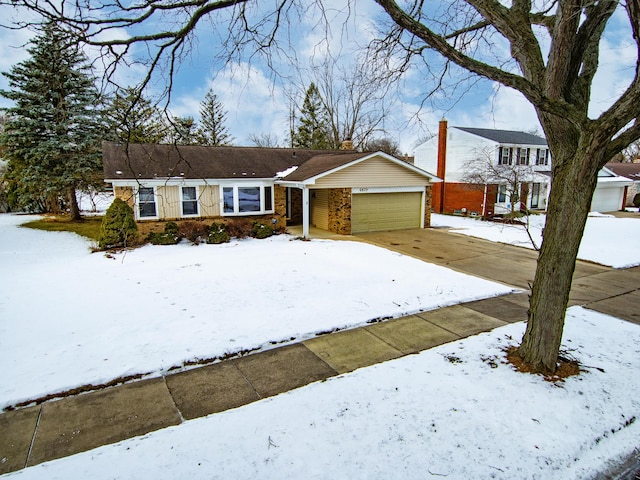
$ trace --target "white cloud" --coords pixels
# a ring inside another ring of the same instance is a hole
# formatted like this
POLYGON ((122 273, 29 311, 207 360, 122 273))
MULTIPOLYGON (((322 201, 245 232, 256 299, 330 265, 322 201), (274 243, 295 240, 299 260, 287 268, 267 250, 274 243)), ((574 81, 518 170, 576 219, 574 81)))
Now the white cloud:
POLYGON ((193 90, 188 94, 176 95, 172 102, 171 110, 174 115, 185 116, 191 116, 198 120, 200 104, 210 87, 227 111, 226 124, 230 134, 235 138, 235 145, 249 145, 249 136, 269 133, 276 136, 283 142, 288 132, 287 125, 288 106, 283 92, 266 73, 255 66, 244 62, 237 64, 231 64, 212 79, 207 82, 203 82, 202 87, 193 90))

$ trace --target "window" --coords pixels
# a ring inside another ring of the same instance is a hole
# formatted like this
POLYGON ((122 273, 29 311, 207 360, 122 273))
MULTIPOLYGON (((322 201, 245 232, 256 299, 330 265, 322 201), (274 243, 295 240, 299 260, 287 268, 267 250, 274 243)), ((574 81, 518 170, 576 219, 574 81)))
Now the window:
POLYGON ((155 195, 153 187, 140 187, 138 192, 139 214, 140 218, 149 217, 157 217, 156 208, 155 195))
POLYGON ((198 207, 196 187, 182 187, 182 216, 198 216, 198 207))
POLYGON ((498 164, 501 165, 511 165, 512 163, 512 148, 508 147, 500 147, 500 150, 498 164))
POLYGON ((261 212, 260 191, 260 187, 237 187, 238 195, 238 212, 240 213, 261 212))
POLYGON ((235 186, 231 187, 223 187, 222 191, 223 213, 228 214, 257 214, 271 212, 273 211, 273 190, 271 186, 235 186))
POLYGON ((234 213, 234 187, 223 187, 223 213, 234 213))
POLYGON ((267 211, 271 211, 273 210, 272 199, 272 187, 270 186, 265 186, 264 189, 264 210, 267 211))
POLYGON ((536 165, 548 165, 548 149, 540 148, 537 151, 536 161, 536 165))
POLYGON ((529 149, 527 148, 518 148, 517 151, 518 151, 517 162, 518 165, 529 165, 529 149))
POLYGON ((507 186, 503 184, 498 186, 497 199, 497 203, 504 203, 506 202, 507 190, 507 186))

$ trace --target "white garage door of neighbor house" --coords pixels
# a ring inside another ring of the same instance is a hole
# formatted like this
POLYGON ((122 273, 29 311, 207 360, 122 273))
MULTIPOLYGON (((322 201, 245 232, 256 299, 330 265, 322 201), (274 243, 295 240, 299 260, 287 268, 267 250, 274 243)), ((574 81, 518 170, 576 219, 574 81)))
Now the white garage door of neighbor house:
POLYGON ((592 200, 591 207, 591 211, 596 212, 610 212, 620 210, 622 206, 622 199, 624 188, 596 188, 592 200))
POLYGON ((421 224, 422 202, 422 192, 395 192, 393 193, 381 193, 353 194, 352 199, 352 233, 361 233, 365 232, 412 228, 420 228, 421 224))

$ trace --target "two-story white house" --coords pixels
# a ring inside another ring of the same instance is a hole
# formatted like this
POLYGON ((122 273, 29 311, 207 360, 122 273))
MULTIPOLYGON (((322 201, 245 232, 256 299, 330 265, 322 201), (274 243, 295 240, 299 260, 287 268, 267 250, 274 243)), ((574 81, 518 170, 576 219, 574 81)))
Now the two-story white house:
MULTIPOLYGON (((438 134, 415 149, 415 166, 434 173, 444 181, 433 186, 432 206, 435 212, 466 214, 488 217, 520 210, 545 210, 550 192, 552 159, 546 140, 540 136, 529 133, 517 131, 448 126, 447 120, 440 121, 438 134)), ((600 172, 597 187, 591 207, 592 211, 612 211, 622 209, 625 189, 629 184, 628 179, 618 176, 606 168, 600 172)))

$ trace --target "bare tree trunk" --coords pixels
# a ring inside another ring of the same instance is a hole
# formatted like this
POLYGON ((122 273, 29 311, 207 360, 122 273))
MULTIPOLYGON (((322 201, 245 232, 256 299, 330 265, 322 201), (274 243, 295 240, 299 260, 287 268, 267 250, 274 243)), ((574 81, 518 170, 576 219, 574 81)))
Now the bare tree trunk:
POLYGON ((552 373, 556 370, 565 317, 578 251, 582 238, 599 169, 594 163, 589 149, 580 149, 570 148, 559 155, 558 164, 554 166, 548 213, 530 301, 528 324, 518 352, 522 358, 535 372, 552 373))
POLYGON ((68 192, 69 202, 70 216, 71 220, 80 220, 81 218, 79 206, 77 200, 75 189, 74 187, 70 187, 68 192))

